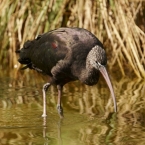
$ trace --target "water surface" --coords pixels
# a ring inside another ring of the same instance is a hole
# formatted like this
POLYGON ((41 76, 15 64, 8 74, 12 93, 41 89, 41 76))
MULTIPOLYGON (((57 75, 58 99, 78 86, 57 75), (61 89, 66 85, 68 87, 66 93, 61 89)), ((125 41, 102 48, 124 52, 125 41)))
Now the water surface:
POLYGON ((144 145, 145 143, 145 82, 137 79, 117 78, 111 77, 117 100, 118 108, 118 112, 114 113, 112 98, 108 88, 102 77, 96 86, 90 87, 83 85, 79 82, 73 82, 68 84, 64 87, 62 103, 64 111, 64 118, 62 121, 58 116, 56 108, 57 90, 55 87, 51 86, 47 93, 47 112, 48 116, 46 120, 46 126, 43 126, 44 122, 43 118, 41 117, 42 113, 42 87, 45 82, 39 75, 31 73, 29 75, 15 74, 8 75, 0 75, 0 145, 26 145, 30 144, 41 145, 104 145, 144 145))

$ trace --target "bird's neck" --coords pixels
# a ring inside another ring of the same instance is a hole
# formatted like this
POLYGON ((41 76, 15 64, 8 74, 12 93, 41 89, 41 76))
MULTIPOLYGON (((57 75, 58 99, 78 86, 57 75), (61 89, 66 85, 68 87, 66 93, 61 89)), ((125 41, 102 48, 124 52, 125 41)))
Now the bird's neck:
POLYGON ((88 56, 86 60, 86 64, 85 65, 81 71, 79 80, 83 83, 85 83, 87 85, 93 85, 97 83, 99 78, 99 71, 94 68, 91 64, 92 62, 91 61, 93 61, 93 57, 90 61, 90 58, 89 53, 88 56))

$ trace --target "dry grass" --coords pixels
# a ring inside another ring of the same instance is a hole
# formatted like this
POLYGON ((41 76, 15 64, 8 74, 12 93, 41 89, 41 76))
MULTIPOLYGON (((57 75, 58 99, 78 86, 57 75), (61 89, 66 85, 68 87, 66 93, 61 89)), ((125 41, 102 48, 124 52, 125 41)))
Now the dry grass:
POLYGON ((145 18, 144 20, 145 14, 143 13, 145 10, 145 2, 141 0, 132 1, 130 0, 115 0, 117 1, 112 0, 108 1, 104 0, 81 0, 77 1, 73 0, 47 0, 41 1, 37 0, 35 1, 23 0, 19 1, 11 0, 2 0, 0 3, 0 7, 1 11, 0 16, 0 43, 1 47, 0 52, 0 59, 4 65, 0 67, 0 69, 6 68, 9 63, 9 68, 13 68, 17 64, 17 58, 15 52, 15 50, 20 48, 27 39, 32 39, 41 33, 60 27, 68 26, 69 27, 81 27, 85 28, 89 30, 93 33, 103 42, 109 57, 109 67, 113 69, 118 65, 122 74, 122 75, 126 75, 128 71, 130 72, 134 72, 135 75, 140 78, 145 78, 145 18))

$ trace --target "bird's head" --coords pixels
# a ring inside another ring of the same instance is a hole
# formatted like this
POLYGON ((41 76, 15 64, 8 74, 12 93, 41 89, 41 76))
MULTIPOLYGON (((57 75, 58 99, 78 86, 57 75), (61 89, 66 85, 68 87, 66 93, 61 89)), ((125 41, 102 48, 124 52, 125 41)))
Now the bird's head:
POLYGON ((96 46, 92 48, 87 57, 87 61, 88 59, 87 64, 88 65, 89 65, 97 69, 98 71, 101 65, 106 66, 107 62, 107 59, 106 54, 104 49, 98 45, 96 45, 96 46))
POLYGON ((94 68, 100 72, 103 76, 109 88, 112 95, 112 97, 114 104, 114 108, 115 112, 117 112, 117 108, 116 101, 112 85, 106 69, 107 59, 106 54, 104 49, 98 45, 96 45, 96 46, 92 48, 92 49, 89 53, 87 57, 87 61, 88 60, 86 65, 90 66, 94 68))

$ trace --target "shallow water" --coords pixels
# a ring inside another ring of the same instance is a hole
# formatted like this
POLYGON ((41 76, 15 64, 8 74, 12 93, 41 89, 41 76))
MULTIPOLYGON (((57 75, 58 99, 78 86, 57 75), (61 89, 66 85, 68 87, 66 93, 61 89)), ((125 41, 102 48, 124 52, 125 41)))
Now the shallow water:
POLYGON ((45 122, 41 116, 42 114, 42 86, 45 82, 39 75, 31 73, 30 75, 13 74, 9 75, 0 75, 0 145, 18 145, 16 144, 25 145, 30 144, 41 145, 107 145, 144 145, 145 143, 145 82, 137 79, 117 78, 111 77, 116 96, 118 107, 118 112, 113 114, 113 104, 109 90, 103 78, 101 78, 98 84, 92 87, 85 86, 78 82, 73 82, 66 85, 65 84, 62 102, 64 111, 64 118, 62 121, 58 116, 56 108, 57 90, 54 86, 50 87, 47 93, 47 112, 46 127, 42 126, 45 122))

